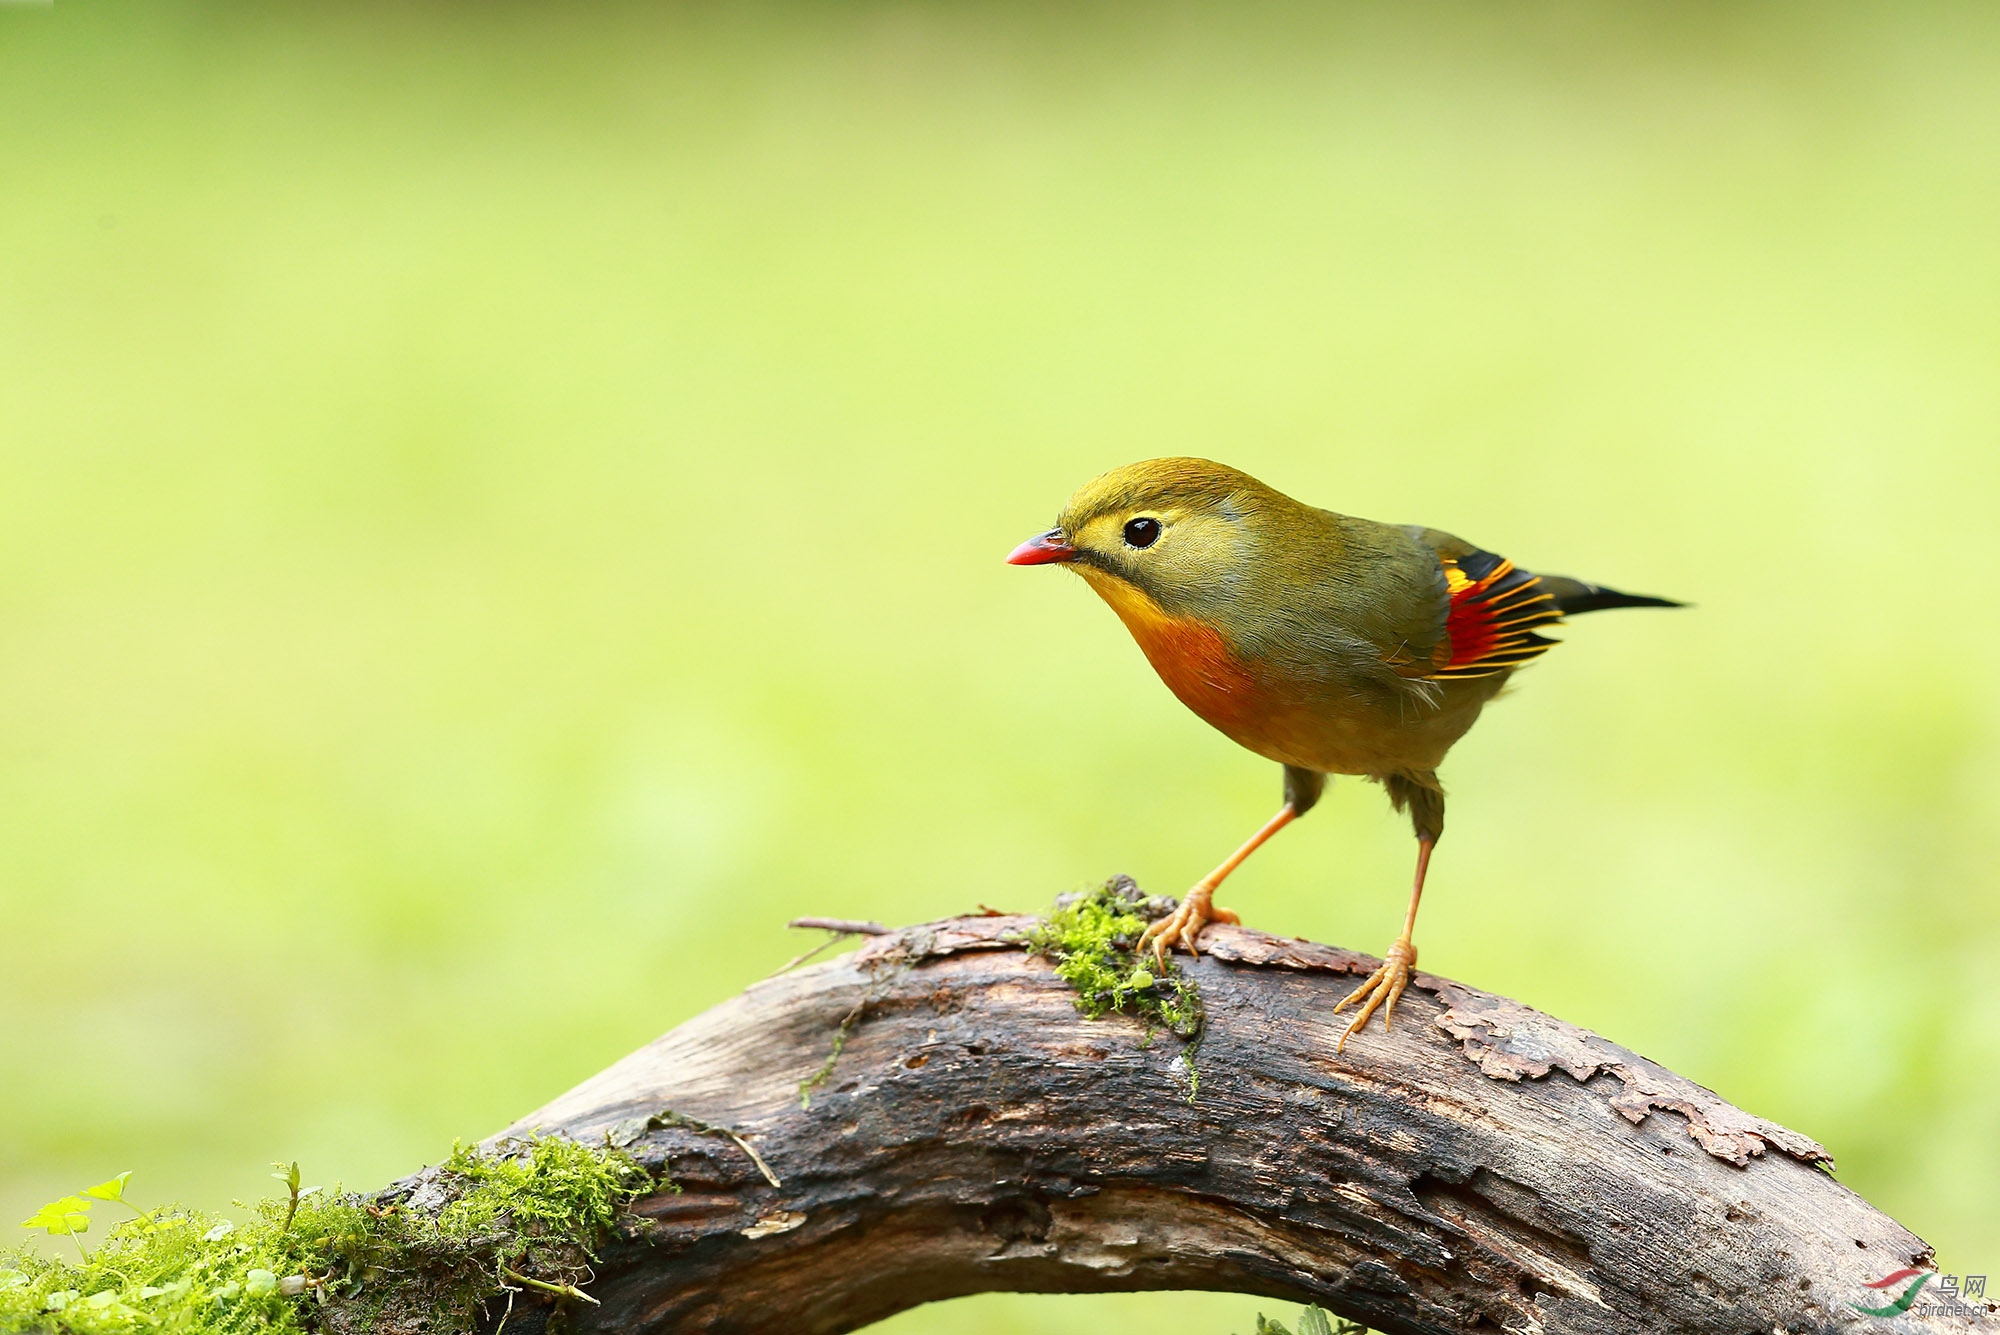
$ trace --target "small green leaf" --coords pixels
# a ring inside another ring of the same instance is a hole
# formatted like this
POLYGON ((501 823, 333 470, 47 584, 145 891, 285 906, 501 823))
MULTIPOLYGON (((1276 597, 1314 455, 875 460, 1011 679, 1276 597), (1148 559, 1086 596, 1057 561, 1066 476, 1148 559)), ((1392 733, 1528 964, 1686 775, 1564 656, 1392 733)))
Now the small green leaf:
POLYGON ((122 1201, 124 1189, 132 1173, 129 1169, 106 1181, 85 1189, 83 1195, 106 1201, 122 1201))
POLYGON ((89 1224, 88 1213, 91 1204, 80 1196, 72 1195, 44 1205, 35 1215, 20 1225, 25 1228, 40 1228, 52 1235, 87 1232, 89 1224))
POLYGON ((101 1310, 105 1309, 118 1300, 119 1295, 116 1289, 107 1289, 96 1293, 83 1300, 85 1305, 101 1310))
POLYGON ((218 1286, 213 1292, 217 1299, 226 1301, 235 1299, 242 1291, 243 1287, 239 1282, 231 1281, 218 1286))
POLYGON ((234 1230, 235 1226, 232 1222, 224 1220, 211 1227, 202 1236, 202 1240, 206 1242, 213 1242, 218 1241, 227 1236, 234 1230))
POLYGON ((55 1290, 48 1294, 43 1305, 46 1311, 61 1311, 68 1307, 70 1303, 78 1297, 78 1291, 69 1289, 55 1290))
POLYGON ((267 1269, 256 1268, 249 1271, 244 1286, 244 1291, 247 1297, 262 1299, 271 1295, 277 1290, 278 1278, 275 1273, 267 1269))
POLYGON ((299 1164, 295 1161, 288 1165, 281 1163, 273 1163, 272 1167, 276 1170, 270 1176, 286 1184, 292 1193, 298 1193, 301 1178, 299 1164))
POLYGON ((0 1289, 5 1289, 26 1286, 32 1282, 29 1276, 23 1272, 12 1269, 0 1269, 0 1289))

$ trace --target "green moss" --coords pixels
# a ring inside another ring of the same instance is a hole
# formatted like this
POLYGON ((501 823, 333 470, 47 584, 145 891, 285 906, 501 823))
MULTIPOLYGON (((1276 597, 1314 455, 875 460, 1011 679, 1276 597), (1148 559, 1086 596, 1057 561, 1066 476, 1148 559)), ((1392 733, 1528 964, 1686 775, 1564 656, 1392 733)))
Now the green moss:
POLYGON ((421 1327, 435 1335, 472 1331, 488 1303, 563 1296, 587 1301, 577 1287, 591 1279, 589 1264, 630 1200, 653 1185, 648 1173, 624 1153, 540 1136, 492 1154, 458 1146, 444 1163, 381 1196, 299 1194, 260 1204, 255 1220, 234 1224, 194 1210, 164 1206, 115 1225, 96 1248, 75 1262, 22 1248, 0 1263, 0 1331, 100 1335, 158 1331, 189 1335, 228 1335, 256 1331, 381 1331, 421 1327))
POLYGON ((1193 1060, 1206 1022, 1199 991, 1170 955, 1163 973, 1149 952, 1142 960, 1133 949, 1149 921, 1172 909, 1171 901, 1149 900, 1128 877, 1117 877, 1096 888, 1059 898, 1056 907, 1026 938, 1028 949, 1053 961, 1057 974, 1075 989, 1077 1009, 1091 1019, 1112 1011, 1134 1016, 1183 1038, 1192 1098, 1199 1083, 1193 1060))
POLYGON ((866 1000, 851 1009, 836 1028, 828 1056, 819 1068, 800 1082, 799 1089, 801 1108, 810 1108, 813 1094, 827 1082, 836 1066, 847 1042, 858 1022, 866 1000))
POLYGON ((516 1233, 574 1239, 592 1246, 613 1228, 624 1204, 649 1180, 643 1169, 622 1153, 591 1148, 556 1137, 538 1137, 528 1142, 525 1154, 509 1157, 485 1155, 458 1144, 442 1168, 471 1186, 437 1214, 437 1226, 444 1234, 462 1238, 487 1237, 510 1221, 516 1233))
MULTIPOLYGON (((1315 1305, 1309 1305, 1300 1312, 1299 1335, 1367 1335, 1367 1329, 1364 1325, 1330 1317, 1329 1313, 1315 1305)), ((1291 1331, 1281 1321, 1266 1318, 1260 1313, 1257 1317, 1256 1335, 1291 1335, 1291 1331)))

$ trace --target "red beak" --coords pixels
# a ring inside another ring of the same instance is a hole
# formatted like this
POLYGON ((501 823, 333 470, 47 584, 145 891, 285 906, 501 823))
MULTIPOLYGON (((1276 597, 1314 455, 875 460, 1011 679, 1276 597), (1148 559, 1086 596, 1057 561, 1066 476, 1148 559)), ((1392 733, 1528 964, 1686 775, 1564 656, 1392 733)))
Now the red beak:
POLYGON ((1021 544, 1010 553, 1006 560, 1009 565, 1030 565, 1074 561, 1079 553, 1065 542, 1060 529, 1052 529, 1021 544))

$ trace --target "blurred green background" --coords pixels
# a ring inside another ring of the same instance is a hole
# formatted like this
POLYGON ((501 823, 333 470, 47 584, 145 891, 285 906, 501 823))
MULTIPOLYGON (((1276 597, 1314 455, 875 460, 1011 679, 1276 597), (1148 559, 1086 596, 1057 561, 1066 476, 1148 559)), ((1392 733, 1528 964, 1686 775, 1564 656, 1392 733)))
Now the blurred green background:
MULTIPOLYGON (((1583 620, 1451 757, 1452 817, 1420 932, 1426 966, 1588 1024, 1831 1147, 1847 1181, 1936 1244, 1946 1270, 2000 1270, 1999 726, 1990 571, 2000 493, 2000 12, 1989 6, 1460 3, 1368 7, 995 4, 130 6, 0 9, 0 1159, 0 1220, 127 1167, 137 1195, 216 1207, 267 1190, 267 1160, 300 1158, 313 1180, 375 1185, 501 1125, 800 950, 782 923, 804 912, 914 921, 986 904, 1025 910, 1110 871, 1177 893, 1271 811, 1278 772, 1187 716, 1080 580, 1000 564, 1089 475, 1139 456, 1206 453, 1333 509, 1445 527, 1533 566, 1695 601, 1696 611, 1583 620)), ((1376 789, 1348 781, 1234 881, 1228 900, 1258 926, 1379 950, 1397 927, 1412 845, 1376 789)), ((894 1331, 1084 1331, 1111 1319, 1247 1330, 1256 1299, 978 1298, 898 1317, 894 1331)))

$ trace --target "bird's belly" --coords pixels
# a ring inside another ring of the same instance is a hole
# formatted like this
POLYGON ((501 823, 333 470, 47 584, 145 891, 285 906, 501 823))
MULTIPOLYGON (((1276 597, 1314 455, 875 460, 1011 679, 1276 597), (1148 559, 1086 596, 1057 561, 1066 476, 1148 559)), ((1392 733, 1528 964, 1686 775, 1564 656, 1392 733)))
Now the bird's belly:
POLYGON ((1436 768, 1453 742, 1470 726, 1471 719, 1455 720, 1441 729, 1428 720, 1417 722, 1386 720, 1379 709, 1364 705, 1346 707, 1321 703, 1310 709, 1277 711, 1246 729, 1222 729, 1242 746, 1281 763, 1333 774, 1378 775, 1436 768))
POLYGON ((1436 769, 1452 745, 1471 727, 1491 692, 1482 681, 1475 690, 1450 689, 1442 701, 1428 701, 1415 696, 1379 698, 1365 693, 1302 689, 1291 683, 1262 680, 1254 668, 1244 667, 1240 686, 1221 700, 1211 691, 1161 675, 1188 707, 1243 747, 1280 763, 1332 774, 1377 775, 1436 769))

